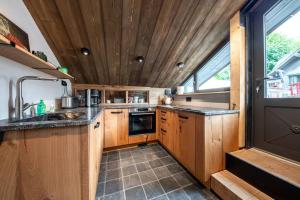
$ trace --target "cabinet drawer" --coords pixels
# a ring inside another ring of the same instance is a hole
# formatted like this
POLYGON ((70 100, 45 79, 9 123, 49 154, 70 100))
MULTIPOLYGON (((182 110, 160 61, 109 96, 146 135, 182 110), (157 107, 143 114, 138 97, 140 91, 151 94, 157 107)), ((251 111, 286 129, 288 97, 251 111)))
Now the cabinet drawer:
POLYGON ((160 117, 165 118, 166 118, 169 112, 165 110, 160 110, 160 117))

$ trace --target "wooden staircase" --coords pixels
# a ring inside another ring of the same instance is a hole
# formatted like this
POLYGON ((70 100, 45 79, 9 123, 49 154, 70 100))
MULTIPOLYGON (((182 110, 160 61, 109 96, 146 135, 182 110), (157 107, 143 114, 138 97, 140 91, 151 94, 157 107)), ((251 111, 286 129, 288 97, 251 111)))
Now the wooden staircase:
POLYGON ((226 154, 226 170, 213 174, 211 180, 211 189, 223 199, 296 199, 300 200, 300 164, 283 159, 279 157, 254 148, 249 149, 245 149, 226 154))

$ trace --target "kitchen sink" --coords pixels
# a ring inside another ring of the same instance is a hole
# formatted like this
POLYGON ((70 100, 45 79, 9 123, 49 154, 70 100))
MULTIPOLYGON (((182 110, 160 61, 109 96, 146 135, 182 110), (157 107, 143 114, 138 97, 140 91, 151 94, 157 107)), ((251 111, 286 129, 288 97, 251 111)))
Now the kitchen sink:
POLYGON ((32 122, 47 121, 51 121, 68 120, 75 120, 79 118, 85 114, 84 112, 68 112, 64 113, 51 113, 43 115, 30 118, 23 119, 21 120, 17 120, 13 121, 13 123, 28 122, 32 122))

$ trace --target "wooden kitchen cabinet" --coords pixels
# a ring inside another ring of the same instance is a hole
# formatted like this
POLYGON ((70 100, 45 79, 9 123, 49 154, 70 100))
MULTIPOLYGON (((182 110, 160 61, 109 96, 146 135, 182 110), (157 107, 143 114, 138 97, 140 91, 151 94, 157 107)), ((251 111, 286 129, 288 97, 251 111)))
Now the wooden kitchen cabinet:
POLYGON ((104 116, 105 120, 105 126, 104 143, 104 147, 106 148, 113 147, 121 145, 125 145, 129 143, 128 136, 128 126, 129 122, 128 109, 106 109, 105 112, 104 116))
POLYGON ((211 174, 221 171, 225 169, 225 153, 234 151, 238 150, 238 114, 228 114, 226 115, 219 115, 211 116, 197 115, 196 120, 196 176, 202 183, 208 187, 210 187, 210 178, 211 174))
POLYGON ((174 124, 176 127, 176 134, 174 140, 174 152, 173 150, 175 157, 193 174, 195 174, 195 142, 195 118, 196 118, 195 114, 186 112, 178 112, 176 115, 176 123, 174 124))
POLYGON ((171 152, 173 152, 174 148, 174 139, 176 130, 174 124, 174 117, 175 113, 173 112, 168 111, 164 110, 160 110, 160 120, 159 118, 160 124, 160 134, 159 139, 162 144, 171 152))
POLYGON ((83 126, 75 126, 56 128, 46 128, 18 131, 13 131, 4 133, 4 139, 0 147, 0 178, 1 182, 0 187, 0 199, 21 199, 25 200, 56 199, 89 200, 94 200, 97 186, 100 167, 100 161, 103 148, 103 119, 101 115, 91 124, 83 126))
POLYGON ((160 121, 159 119, 160 133, 159 140, 162 145, 167 148, 170 153, 187 169, 201 182, 210 188, 210 175, 224 169, 225 169, 225 153, 238 150, 238 114, 229 114, 208 116, 200 114, 196 114, 189 112, 176 111, 164 109, 160 109, 160 121))

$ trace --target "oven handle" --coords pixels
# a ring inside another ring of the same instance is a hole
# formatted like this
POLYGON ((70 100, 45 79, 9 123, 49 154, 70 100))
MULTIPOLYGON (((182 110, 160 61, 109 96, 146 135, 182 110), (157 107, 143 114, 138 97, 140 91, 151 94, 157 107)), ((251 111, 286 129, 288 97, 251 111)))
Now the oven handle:
POLYGON ((148 115, 153 115, 156 113, 130 113, 130 115, 135 116, 148 115))

